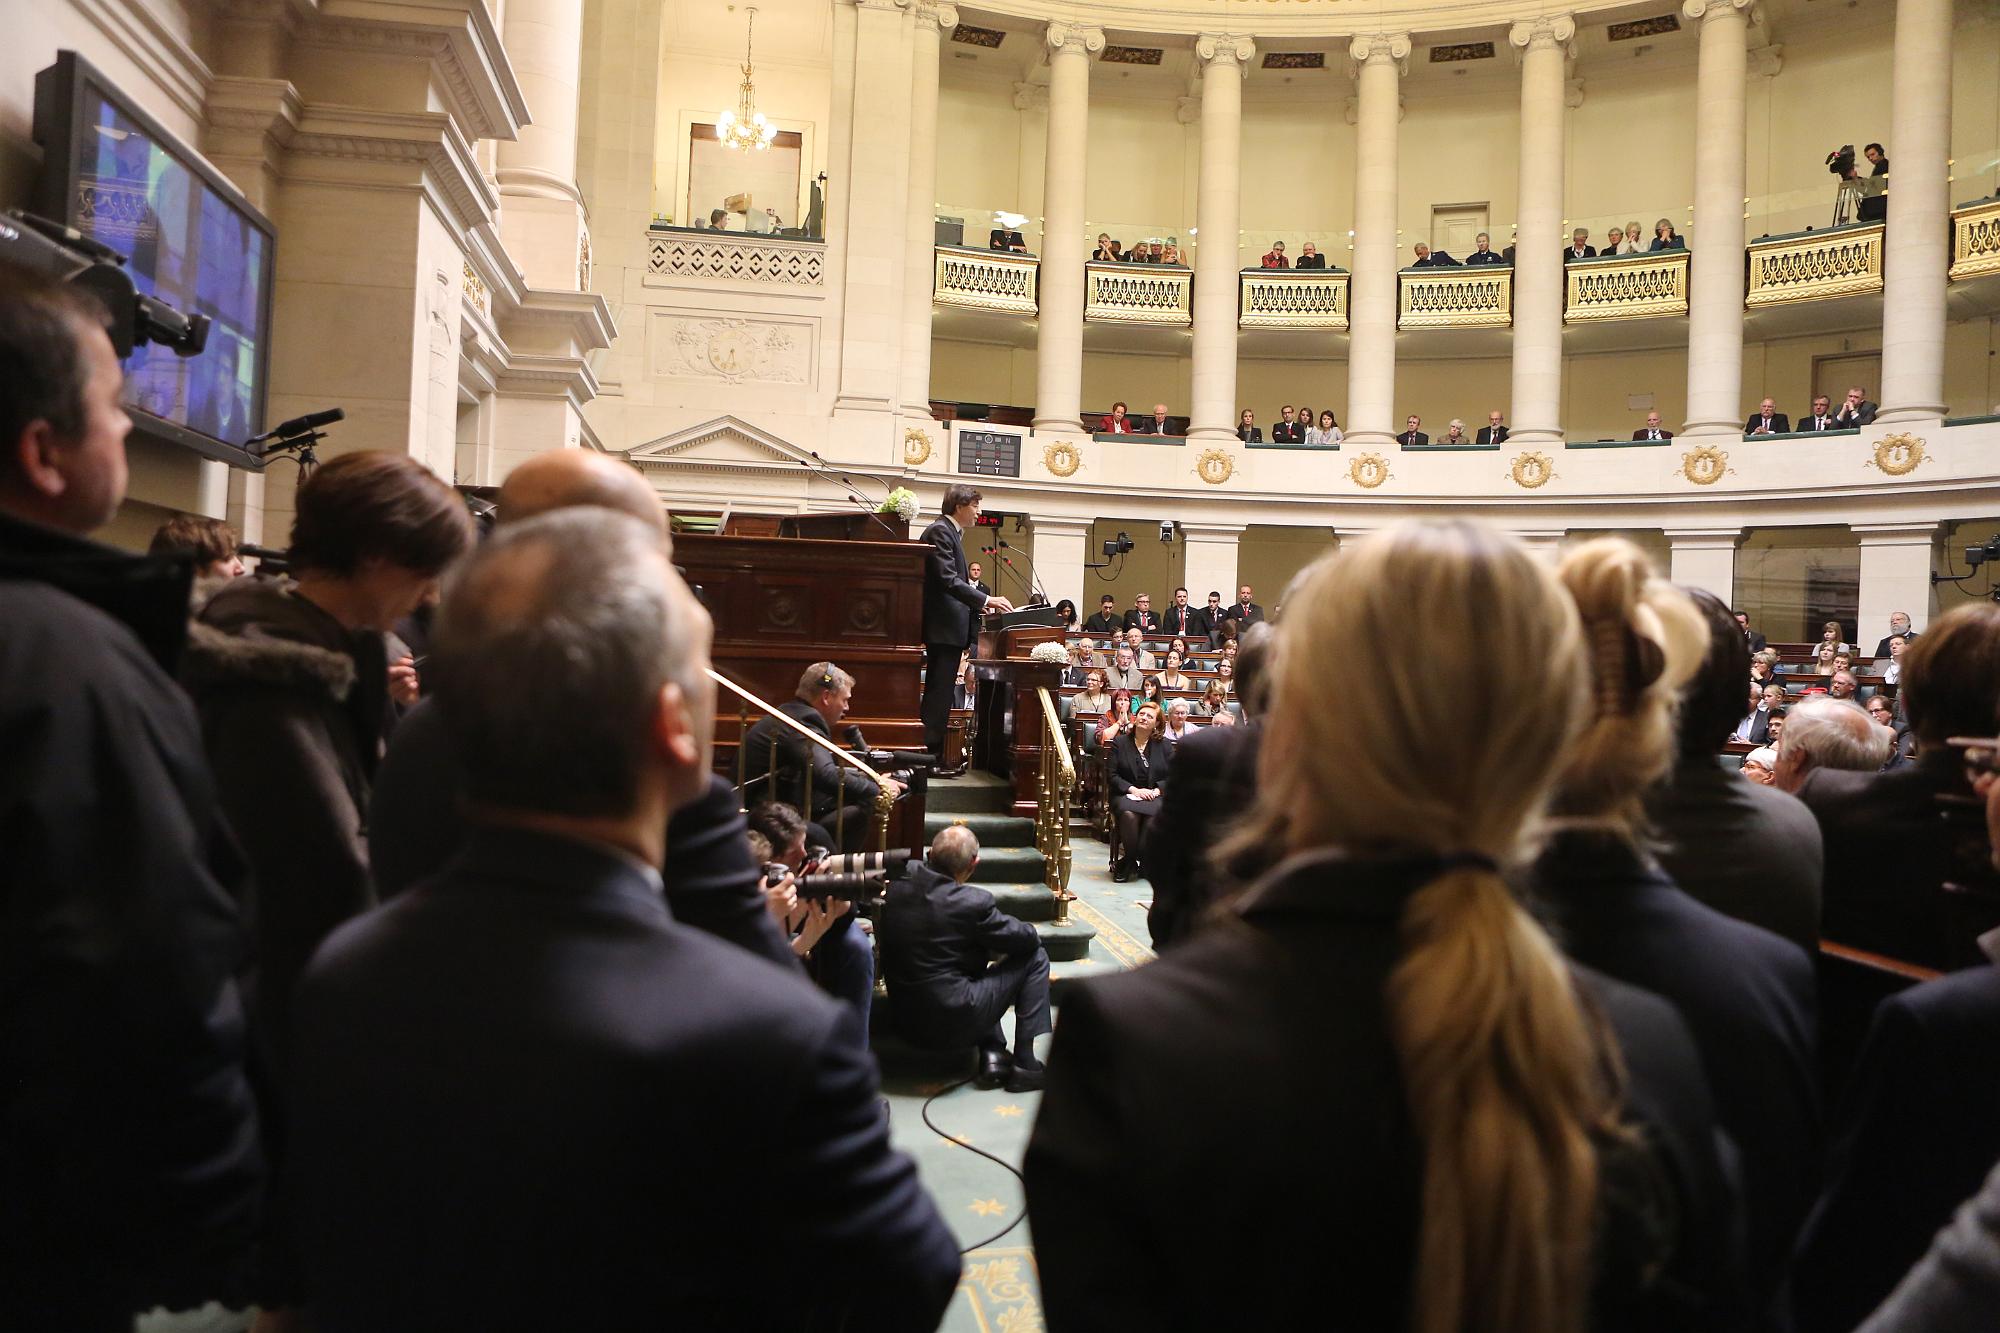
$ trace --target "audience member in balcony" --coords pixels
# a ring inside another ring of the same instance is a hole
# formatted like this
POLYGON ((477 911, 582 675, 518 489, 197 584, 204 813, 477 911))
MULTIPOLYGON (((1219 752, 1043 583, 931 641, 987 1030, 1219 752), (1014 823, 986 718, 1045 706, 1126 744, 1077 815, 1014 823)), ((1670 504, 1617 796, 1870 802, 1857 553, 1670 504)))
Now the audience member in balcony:
POLYGON ((1482 445, 1495 445, 1505 443, 1510 434, 1509 428, 1504 424, 1503 414, 1496 410, 1489 413, 1488 425, 1479 429, 1475 442, 1482 445))
POLYGON ((1171 436, 1175 434, 1172 428, 1166 404, 1156 403, 1152 416, 1141 421, 1138 426, 1138 433, 1160 436, 1171 436))
POLYGON ((1789 420, 1785 413, 1775 411, 1774 400, 1767 396, 1761 401, 1759 411, 1746 420, 1743 433, 1747 436, 1788 433, 1790 428, 1789 420))
POLYGON ((1200 632, 1207 634, 1208 646, 1211 650, 1219 644, 1223 624, 1228 618, 1228 607, 1223 605, 1219 591, 1211 590, 1207 598, 1207 605, 1201 613, 1200 632))
POLYGON ((1263 439, 1261 429, 1255 423, 1253 409, 1244 408, 1239 417, 1239 423, 1236 434, 1240 441, 1246 443, 1261 443, 1263 439))
POLYGON ((1228 710, 1228 691, 1224 682, 1218 678, 1209 678, 1204 685, 1202 693, 1193 706, 1194 715, 1205 718, 1211 718, 1228 710))
POLYGON ((1093 733, 1096 739, 1096 749, 1106 749, 1130 727, 1132 718, 1133 691, 1125 688, 1116 688, 1111 691, 1109 705, 1104 711, 1093 733))
POLYGON ((1829 696, 1804 699, 1788 711, 1786 724, 1776 742, 1777 760, 1774 769, 1774 785, 1784 791, 1802 795, 1818 773, 1831 771, 1874 774, 1880 771, 1892 752, 1895 740, 1893 730, 1880 726, 1849 698, 1829 696))
POLYGON ((1416 414, 1410 414, 1407 418, 1405 432, 1397 438, 1403 447, 1419 447, 1429 445, 1430 437, 1420 430, 1420 417, 1416 414))
POLYGON ((1317 251, 1315 243, 1308 241, 1303 243, 1302 250, 1294 268, 1302 270, 1325 270, 1327 266, 1325 256, 1317 251))
POLYGON ((1170 772, 1172 747, 1160 737, 1163 726, 1161 707, 1149 701, 1133 709, 1130 726, 1112 743, 1110 771, 1114 815, 1119 825, 1122 856, 1113 870, 1114 881, 1125 882, 1138 869, 1147 826, 1159 810, 1161 792, 1170 772))
POLYGON ((1450 420, 1446 436, 1439 442, 1442 444, 1461 445, 1469 442, 1465 434, 1464 422, 1460 419, 1455 418, 1450 420))
POLYGON ((1891 655, 1891 639, 1901 637, 1907 640, 1913 640, 1919 635, 1910 629, 1911 623, 1908 612, 1896 611, 1889 618, 1889 633, 1879 643, 1873 656, 1877 659, 1891 655))
POLYGON ((1095 636, 1120 633, 1123 627, 1122 618, 1115 609, 1116 599, 1112 594, 1107 593, 1100 597, 1099 611, 1086 620, 1083 628, 1086 633, 1095 636))
POLYGON ((1324 446, 1336 446, 1342 442, 1343 435, 1333 411, 1329 409, 1319 411, 1317 424, 1308 429, 1305 442, 1309 445, 1324 446))
POLYGON ((1685 249, 1685 239, 1677 234, 1671 221, 1664 217, 1656 220, 1654 237, 1648 249, 1653 252, 1677 249, 1685 249))
POLYGON ((1024 254, 1028 251, 1022 233, 1014 226, 1003 222, 989 232, 989 249, 995 251, 1003 251, 1024 254))
POLYGON ((1614 257, 1619 253, 1624 237, 1622 229, 1614 225, 1607 234, 1604 246, 1599 249, 1599 257, 1614 257))
POLYGON ((1507 262, 1502 255, 1491 250, 1489 233, 1481 231, 1476 237, 1474 250, 1468 254, 1464 262, 1466 266, 1501 265, 1507 262))
POLYGON ((1660 415, 1656 410, 1648 413, 1645 427, 1634 431, 1632 437, 1633 441, 1666 441, 1673 439, 1673 433, 1663 428, 1660 415))
POLYGON ((1313 427, 1315 419, 1313 410, 1302 402, 1296 411, 1296 421, 1300 429, 1300 442, 1304 442, 1306 433, 1313 427))
MULTIPOLYGON (((1264 609, 1254 601, 1252 586, 1245 584, 1239 588, 1237 601, 1227 608, 1224 614, 1226 619, 1236 625, 1236 631, 1225 638, 1233 639, 1252 624, 1261 623, 1266 620, 1264 609)), ((1224 646, 1223 651, 1226 656, 1232 656, 1236 650, 1233 646, 1224 646)))
POLYGON ((1588 243, 1588 231, 1580 226, 1573 231, 1571 247, 1564 251, 1565 262, 1597 256, 1597 249, 1588 243))
POLYGON ((1136 691, 1142 689, 1144 684, 1144 673, 1135 660, 1135 651, 1128 643, 1119 642, 1115 650, 1112 665, 1106 669, 1107 683, 1116 690, 1136 691))
POLYGON ((1203 632, 1200 627, 1201 612, 1189 604, 1189 590, 1183 586, 1174 590, 1172 603, 1163 614, 1161 620, 1161 632, 1175 637, 1174 647, 1186 652, 1186 638, 1198 636, 1203 632))
POLYGON ((1871 177, 1887 176, 1890 172, 1890 162, 1881 143, 1868 143, 1864 149, 1864 157, 1872 164, 1871 177))
POLYGON ((1108 233, 1101 233, 1097 239, 1097 247, 1092 257, 1093 261, 1100 262, 1116 262, 1119 258, 1116 245, 1108 233))
POLYGON ((1127 405, 1121 400, 1114 402, 1111 412, 1102 418, 1098 433, 1119 434, 1133 434, 1133 425, 1127 414, 1127 405))
POLYGON ((720 207, 712 210, 708 218, 706 229, 720 231, 727 230, 728 212, 720 207))
POLYGON ((1183 655, 1179 648, 1169 648, 1161 674, 1155 678, 1162 691, 1186 691, 1194 688, 1194 681, 1183 672, 1183 655))
POLYGON ((1858 385, 1850 388, 1841 407, 1835 414, 1834 425, 1836 429, 1864 427, 1873 423, 1878 411, 1878 405, 1866 399, 1865 389, 1858 385))
POLYGON ((1286 269, 1290 267, 1290 263, 1285 252, 1285 246, 1283 240, 1277 240, 1272 243, 1271 249, 1262 257, 1261 266, 1266 269, 1286 269))
MULTIPOLYGON (((1142 629, 1136 624, 1128 624, 1124 632, 1124 646, 1129 649, 1138 668, 1145 671, 1155 670, 1158 665, 1157 658, 1146 649, 1144 641, 1148 631, 1142 629)), ((1150 598, 1142 593, 1141 598, 1149 602, 1150 598)))
POLYGON ((1167 265, 1182 266, 1182 261, 1177 244, 1170 242, 1164 246, 1160 262, 1167 265))
POLYGON ((1834 429, 1834 419, 1830 409, 1830 400, 1824 395, 1818 395, 1812 399, 1812 412, 1808 415, 1802 415, 1797 425, 1797 429, 1802 432, 1820 432, 1834 429))
POLYGON ((1516 262, 1517 246, 1517 236, 1510 236, 1510 242, 1502 252, 1502 258, 1506 264, 1512 265, 1516 262))
POLYGON ((1412 264, 1411 268, 1438 267, 1460 267, 1460 262, 1442 250, 1433 251, 1429 245, 1423 242, 1417 242, 1414 248, 1416 258, 1412 264))
POLYGON ((1077 607, 1072 599, 1064 598, 1057 602, 1055 609, 1059 617, 1059 626, 1065 634, 1076 634, 1079 630, 1077 607))
POLYGON ((1133 608, 1125 613, 1121 626, 1129 633, 1135 630, 1140 632, 1142 638, 1157 633, 1159 628, 1159 616, 1151 607, 1149 594, 1142 592, 1135 595, 1133 608))
POLYGON ((1274 444, 1300 444, 1304 442, 1304 424, 1297 419, 1294 407, 1290 403, 1281 407, 1281 421, 1273 426, 1271 439, 1274 444))
POLYGON ((1634 254, 1646 252, 1647 246, 1641 225, 1638 221, 1634 220, 1627 223, 1624 240, 1620 244, 1620 254, 1634 254))

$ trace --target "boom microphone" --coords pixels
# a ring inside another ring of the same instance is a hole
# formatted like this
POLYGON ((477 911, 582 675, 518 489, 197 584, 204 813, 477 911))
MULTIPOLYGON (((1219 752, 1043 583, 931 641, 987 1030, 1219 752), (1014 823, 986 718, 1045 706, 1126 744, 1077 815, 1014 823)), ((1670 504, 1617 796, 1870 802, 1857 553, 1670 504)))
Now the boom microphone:
POLYGON ((254 437, 246 443, 259 443, 267 440, 287 438, 315 430, 323 426, 344 420, 344 408, 336 407, 331 409, 303 415, 281 423, 263 434, 254 437))

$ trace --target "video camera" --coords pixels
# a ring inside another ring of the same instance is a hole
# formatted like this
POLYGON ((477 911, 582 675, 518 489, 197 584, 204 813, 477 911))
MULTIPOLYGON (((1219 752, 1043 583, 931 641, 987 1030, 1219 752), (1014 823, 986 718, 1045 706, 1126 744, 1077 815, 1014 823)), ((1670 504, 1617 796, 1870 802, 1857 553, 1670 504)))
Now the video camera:
POLYGON ((1826 166, 1830 173, 1843 178, 1847 177, 1854 171, 1856 164, 1856 153, 1853 144, 1847 144, 1828 154, 1825 160, 1826 166))
MULTIPOLYGON (((822 846, 808 848, 804 871, 797 877, 796 892, 800 899, 824 903, 830 899, 844 899, 861 906, 881 903, 889 882, 904 875, 909 862, 920 854, 910 849, 842 854, 835 854, 822 846)), ((791 871, 781 863, 772 862, 765 865, 766 885, 776 885, 791 871)))
POLYGON ((107 313, 106 331, 120 360, 128 358, 136 346, 155 342, 186 358, 200 354, 205 348, 211 321, 205 314, 181 312, 166 302, 139 292, 126 266, 127 257, 67 226, 13 208, 0 215, 0 259, 57 281, 69 283, 95 294, 107 313))

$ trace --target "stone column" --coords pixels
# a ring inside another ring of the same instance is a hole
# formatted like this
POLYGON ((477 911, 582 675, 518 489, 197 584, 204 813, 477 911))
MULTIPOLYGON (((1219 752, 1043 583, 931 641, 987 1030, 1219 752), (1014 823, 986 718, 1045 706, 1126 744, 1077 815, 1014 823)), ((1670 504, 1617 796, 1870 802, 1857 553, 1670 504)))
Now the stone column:
POLYGON ((1870 649, 1886 633, 1890 614, 1899 611, 1908 613, 1913 630, 1923 631, 1937 608, 1935 591, 1930 579, 1940 529, 1938 524, 1854 525, 1851 529, 1860 543, 1860 561, 1856 641, 1870 649))
POLYGON ((1407 33, 1357 35, 1349 52, 1357 67, 1357 143, 1353 267, 1350 289, 1349 389, 1346 439, 1361 447, 1388 448, 1395 444, 1395 343, 1397 323, 1397 244, 1399 83, 1412 44, 1407 33))
POLYGON ((1077 605, 1084 619, 1097 608, 1094 604, 1086 608, 1083 594, 1092 525, 1090 520, 1052 519, 1035 518, 1032 522, 1031 552, 1034 568, 1052 603, 1067 597, 1077 605))
MULTIPOLYGON (((1207 591, 1220 591, 1225 607, 1235 602, 1239 585, 1238 561, 1240 539, 1246 524, 1184 523, 1180 527, 1184 557, 1182 582, 1189 588, 1191 605, 1205 606, 1207 591)), ((1261 590, 1260 604, 1268 608, 1278 590, 1261 590)), ((1235 230, 1228 234, 1233 255, 1235 230)))
POLYGON ((504 44, 528 105, 531 120, 520 127, 517 139, 497 144, 495 182, 502 197, 499 224, 502 241, 532 288, 574 291, 584 289, 588 234, 585 205, 576 184, 578 107, 584 0, 508 0, 504 17, 504 44))
POLYGON ((1696 106, 1694 203, 1691 254, 1688 377, 1683 437, 1690 440, 1738 437, 1741 431, 1744 223, 1748 0, 1686 0, 1682 13, 1700 23, 1696 106))
POLYGON ((1704 589, 1730 605, 1734 605, 1735 554, 1742 535, 1739 528, 1668 529, 1665 534, 1670 544, 1670 580, 1681 587, 1704 589))
POLYGON ((1218 443, 1235 437, 1237 357, 1238 267, 1237 239, 1240 221, 1242 81, 1255 45, 1248 36, 1209 33, 1198 36, 1195 51, 1202 68, 1199 175, 1193 297, 1191 439, 1218 443))
POLYGON ((1049 105, 1045 161, 1044 218, 1039 282, 1040 300, 1037 336, 1037 403, 1033 426, 1038 430, 1080 431, 1081 364, 1086 252, 1084 233, 1090 56, 1106 44, 1101 28, 1052 22, 1045 31, 1050 51, 1049 105))
POLYGON ((1510 440, 1527 445, 1560 443, 1562 436, 1563 312, 1565 278, 1560 254, 1566 156, 1565 64, 1576 26, 1571 15, 1557 13, 1512 25, 1509 42, 1522 51, 1517 245, 1514 266, 1514 302, 1510 440))
POLYGON ((1877 421, 1893 423, 1940 419, 1945 411, 1943 380, 1950 203, 1948 175, 1951 118, 1952 0, 1897 0, 1889 145, 1893 159, 1885 239, 1881 406, 1877 421))
POLYGON ((929 421, 935 204, 940 33, 956 26, 958 12, 950 5, 921 0, 913 6, 914 34, 909 122, 909 152, 902 372, 902 396, 904 416, 929 421))

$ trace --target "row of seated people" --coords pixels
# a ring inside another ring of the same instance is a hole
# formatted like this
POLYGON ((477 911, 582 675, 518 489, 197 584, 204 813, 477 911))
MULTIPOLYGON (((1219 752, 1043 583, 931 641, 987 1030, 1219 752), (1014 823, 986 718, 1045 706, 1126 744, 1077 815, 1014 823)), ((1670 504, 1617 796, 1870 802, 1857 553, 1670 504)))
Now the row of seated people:
POLYGON ((1097 611, 1079 625, 1077 607, 1071 599, 1061 599, 1056 606, 1059 622, 1067 635, 1118 635, 1137 630, 1141 638, 1134 648, 1144 648, 1147 643, 1171 645, 1174 639, 1181 639, 1184 652, 1192 645, 1198 650, 1203 639, 1211 647, 1218 647, 1224 637, 1234 637, 1241 629, 1267 620, 1265 609, 1254 600, 1254 589, 1248 583, 1239 587, 1235 601, 1225 605, 1218 590, 1208 592, 1205 607, 1192 606, 1187 587, 1175 588, 1164 611, 1155 610, 1149 593, 1135 593, 1131 608, 1120 614, 1113 593, 1101 594, 1097 611))

